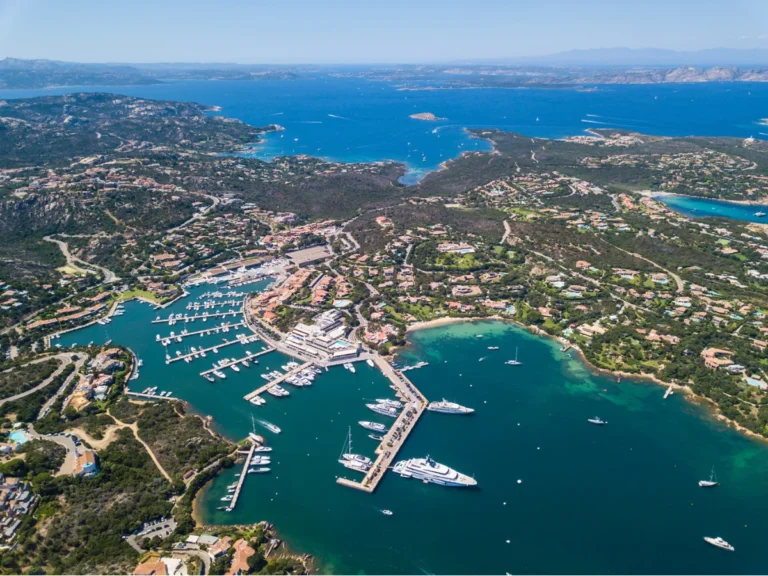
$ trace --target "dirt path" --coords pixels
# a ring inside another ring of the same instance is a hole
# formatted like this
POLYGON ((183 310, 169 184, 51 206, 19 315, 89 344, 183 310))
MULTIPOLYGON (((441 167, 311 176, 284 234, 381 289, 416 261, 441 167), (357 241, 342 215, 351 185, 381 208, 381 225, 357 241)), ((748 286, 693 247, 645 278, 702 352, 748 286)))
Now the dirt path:
POLYGON ((137 423, 129 424, 122 422, 110 414, 117 423, 119 428, 127 428, 131 429, 135 437, 144 447, 158 469, 167 480, 171 483, 173 482, 169 474, 164 469, 159 461, 147 443, 142 440, 139 436, 137 423))

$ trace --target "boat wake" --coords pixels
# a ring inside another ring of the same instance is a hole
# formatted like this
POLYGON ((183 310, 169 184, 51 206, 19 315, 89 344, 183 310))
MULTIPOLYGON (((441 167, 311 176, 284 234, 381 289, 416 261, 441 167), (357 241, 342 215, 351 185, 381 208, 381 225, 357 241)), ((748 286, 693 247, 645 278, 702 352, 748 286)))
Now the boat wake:
POLYGON ((351 119, 341 116, 329 113, 328 112, 327 116, 333 118, 345 120, 351 120, 351 119))

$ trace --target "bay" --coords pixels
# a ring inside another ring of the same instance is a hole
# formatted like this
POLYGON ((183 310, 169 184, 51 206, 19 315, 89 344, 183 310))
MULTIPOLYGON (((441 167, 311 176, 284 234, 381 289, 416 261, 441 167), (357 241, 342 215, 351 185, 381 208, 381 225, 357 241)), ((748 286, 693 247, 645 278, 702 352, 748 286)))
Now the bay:
MULTIPOLYGON (((206 523, 273 522, 294 551, 313 553, 326 573, 765 573, 767 563, 762 544, 767 534, 768 457, 763 443, 739 434, 712 418, 707 409, 675 395, 664 401, 661 386, 592 374, 580 360, 560 351, 557 343, 501 322, 464 323, 416 331, 398 359, 402 363, 430 362, 426 367, 408 372, 410 379, 433 401, 443 397, 477 409, 470 417, 426 412, 397 459, 430 456, 478 480, 478 489, 445 489, 388 473, 373 496, 336 485, 336 476, 355 477, 336 462, 350 426, 355 450, 372 457, 375 443, 356 422, 360 420, 389 421, 365 409, 365 401, 391 395, 385 377, 362 363, 354 375, 340 367, 320 374, 311 388, 293 389, 286 399, 267 398, 267 406, 253 407, 241 397, 264 382, 257 374, 278 368, 288 358, 275 352, 263 356, 258 365, 210 385, 197 375, 213 358, 165 365, 163 346, 155 341, 155 334, 167 335, 169 328, 150 323, 157 313, 144 303, 129 302, 125 314, 107 327, 96 325, 61 336, 62 345, 110 340, 131 347, 144 361, 139 380, 130 384, 135 391, 156 385, 188 401, 194 411, 213 416, 215 428, 235 441, 252 429, 251 416, 278 424, 284 432, 277 436, 257 428, 273 448, 271 474, 248 476, 238 507, 231 514, 216 509, 238 470, 227 470, 206 489, 196 509, 206 523), (737 547, 733 554, 710 547, 701 538, 720 535, 737 547), (704 491, 697 484, 715 466, 722 486, 704 491), (609 422, 604 428, 590 425, 586 419, 598 415, 609 422), (522 367, 504 365, 518 347, 522 367), (386 508, 395 513, 387 517, 379 511, 386 508)), ((189 299, 185 298, 160 314, 183 312, 189 299)), ((218 356, 237 357, 242 348, 237 343, 218 356)), ((199 337, 209 347, 221 336, 199 337)), ((199 321, 186 326, 191 331, 206 327, 199 321)), ((192 288, 191 299, 210 288, 192 288)), ((176 347, 197 345, 195 336, 176 347)))
POLYGON ((448 160, 466 151, 489 150, 488 142, 467 137, 464 128, 496 128, 538 137, 557 138, 580 134, 591 128, 616 128, 664 136, 704 135, 766 138, 767 131, 757 123, 764 117, 768 85, 761 83, 727 83, 600 86, 593 90, 543 89, 400 90, 397 83, 355 78, 337 78, 327 72, 291 80, 245 81, 193 81, 144 86, 63 87, 44 90, 0 90, 0 98, 8 99, 77 92, 101 91, 148 98, 187 101, 220 106, 222 114, 255 125, 280 124, 287 130, 267 135, 265 143, 254 150, 253 156, 267 160, 279 155, 306 154, 343 162, 399 161, 409 167, 404 183, 413 183, 448 160), (410 114, 429 111, 446 120, 431 122, 411 119, 410 114))
POLYGON ((686 216, 696 218, 725 218, 745 221, 764 224, 768 224, 768 216, 756 216, 756 213, 761 212, 768 215, 768 204, 744 204, 732 202, 670 194, 662 194, 654 197, 676 211, 686 216))

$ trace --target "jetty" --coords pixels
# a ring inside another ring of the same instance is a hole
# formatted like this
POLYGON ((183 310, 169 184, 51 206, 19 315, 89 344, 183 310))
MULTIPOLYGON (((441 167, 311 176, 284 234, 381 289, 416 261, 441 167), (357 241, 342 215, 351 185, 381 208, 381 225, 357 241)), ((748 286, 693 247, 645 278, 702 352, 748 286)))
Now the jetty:
POLYGON ((206 348, 197 349, 195 352, 191 352, 173 357, 166 360, 167 363, 171 363, 183 360, 189 358, 199 357, 201 352, 208 352, 235 344, 239 343, 242 344, 246 344, 251 342, 250 338, 236 338, 236 339, 227 341, 226 340, 219 344, 206 348))
POLYGON ((163 337, 161 336, 158 342, 162 342, 166 340, 173 342, 179 337, 184 338, 196 335, 208 335, 217 331, 221 332, 224 327, 231 329, 239 328, 245 325, 244 321, 232 324, 218 325, 196 331, 176 334, 163 337))
POLYGON ((239 310, 230 310, 232 311, 220 312, 215 312, 199 314, 196 314, 192 316, 185 315, 180 317, 161 318, 157 318, 151 321, 153 324, 160 323, 167 323, 192 322, 198 319, 205 319, 230 316, 236 316, 242 312, 239 310))
POLYGON ((253 454, 256 447, 256 443, 251 441, 251 446, 245 461, 244 466, 238 481, 237 486, 232 499, 229 503, 227 510, 228 511, 234 510, 240 494, 253 454))
POLYGON ((126 395, 139 398, 153 400, 176 400, 178 399, 173 397, 167 396, 161 396, 158 394, 149 394, 131 391, 126 391, 126 395))
POLYGON ((307 362, 285 373, 279 377, 273 380, 268 382, 255 390, 244 396, 245 401, 250 401, 251 399, 264 393, 270 388, 283 382, 287 378, 304 370, 312 366, 313 362, 307 362))
POLYGON ((355 489, 370 493, 374 492, 386 471, 390 466, 426 408, 428 403, 426 398, 401 371, 396 370, 379 356, 375 356, 374 361, 388 379, 392 382, 396 389, 396 396, 406 404, 393 425, 386 434, 376 450, 377 457, 373 464, 360 482, 338 477, 337 483, 355 489))
POLYGON ((204 376, 208 374, 213 373, 214 371, 223 369, 231 366, 240 364, 244 361, 251 361, 258 362, 256 358, 274 351, 274 348, 270 347, 257 353, 247 355, 242 358, 237 359, 221 364, 214 368, 201 372, 199 376, 204 376))

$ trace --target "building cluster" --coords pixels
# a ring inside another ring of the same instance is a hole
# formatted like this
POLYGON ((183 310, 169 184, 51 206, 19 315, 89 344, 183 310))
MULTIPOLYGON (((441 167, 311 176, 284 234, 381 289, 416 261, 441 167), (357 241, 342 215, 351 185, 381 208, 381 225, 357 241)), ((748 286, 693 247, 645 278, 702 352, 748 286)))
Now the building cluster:
POLYGON ((8 547, 14 542, 18 530, 25 516, 29 514, 37 501, 37 497, 32 492, 28 483, 18 478, 12 477, 7 477, 0 473, 0 540, 2 544, 0 550, 8 547))
POLYGON ((69 400, 69 405, 79 412, 93 401, 104 400, 109 392, 110 388, 115 381, 114 374, 126 366, 120 358, 123 352, 118 348, 111 348, 100 352, 89 362, 89 372, 86 376, 80 375, 80 380, 69 400))
POLYGON ((359 345, 345 338, 347 329, 342 322, 343 314, 338 310, 332 309, 321 313, 314 317, 311 324, 299 323, 290 331, 285 341, 288 346, 307 356, 323 360, 335 361, 356 356, 359 351, 359 345))

